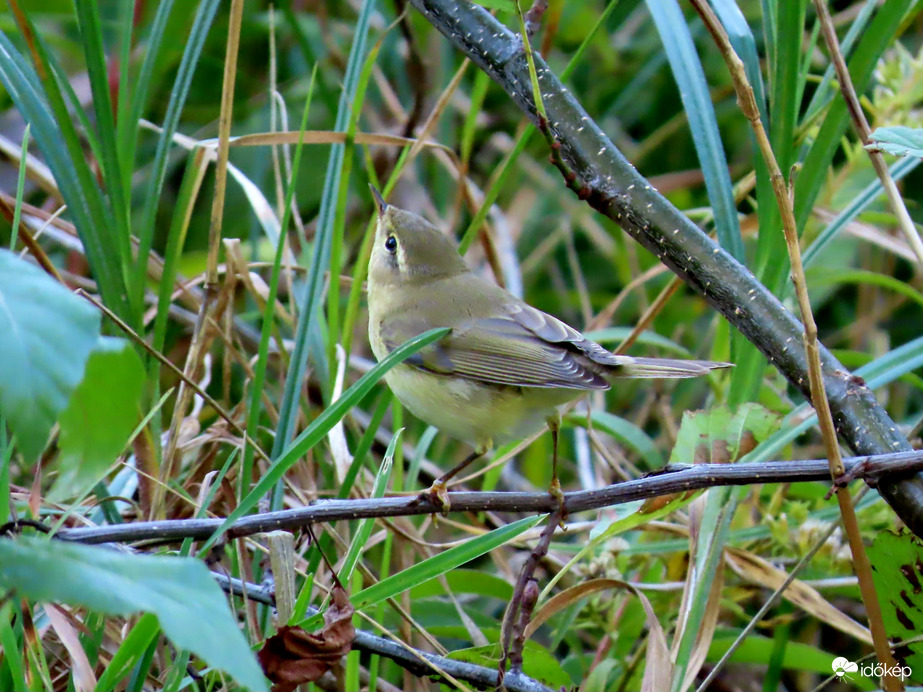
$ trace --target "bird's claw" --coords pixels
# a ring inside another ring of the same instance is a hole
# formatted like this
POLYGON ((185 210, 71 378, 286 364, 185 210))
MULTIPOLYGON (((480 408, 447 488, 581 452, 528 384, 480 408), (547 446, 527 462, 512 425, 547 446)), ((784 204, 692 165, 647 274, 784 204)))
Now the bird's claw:
POLYGON ((443 516, 448 516, 451 509, 448 490, 445 482, 441 480, 436 480, 429 489, 422 494, 420 499, 425 501, 438 508, 443 516))
POLYGON ((565 498, 560 482, 556 476, 552 480, 549 487, 549 493, 557 502, 561 518, 559 523, 560 523, 561 528, 565 528, 564 524, 567 514, 564 506, 565 498))

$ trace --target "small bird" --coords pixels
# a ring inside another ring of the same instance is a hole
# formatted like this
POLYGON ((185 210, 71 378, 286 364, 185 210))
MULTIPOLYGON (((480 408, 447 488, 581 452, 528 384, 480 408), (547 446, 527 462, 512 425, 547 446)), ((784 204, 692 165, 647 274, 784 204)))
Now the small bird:
POLYGON ((373 186, 378 209, 378 222, 368 272, 369 340, 378 361, 410 339, 433 328, 448 327, 452 331, 390 370, 385 377, 396 398, 419 419, 476 448, 464 461, 434 482, 427 496, 446 513, 450 507, 445 483, 474 460, 488 453, 494 444, 520 439, 547 426, 553 435, 553 476, 551 494, 562 497, 557 477, 557 443, 561 406, 593 390, 609 389, 609 378, 683 378, 699 376, 730 364, 705 361, 645 358, 613 354, 563 322, 527 304, 504 289, 475 275, 461 258, 453 241, 420 216, 387 204, 373 186))

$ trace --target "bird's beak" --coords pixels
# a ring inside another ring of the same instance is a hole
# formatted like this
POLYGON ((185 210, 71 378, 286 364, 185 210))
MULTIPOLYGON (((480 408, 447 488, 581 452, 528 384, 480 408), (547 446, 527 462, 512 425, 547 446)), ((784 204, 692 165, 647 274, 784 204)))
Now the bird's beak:
POLYGON ((377 188, 370 184, 370 188, 377 205, 379 218, 383 216, 388 206, 387 202, 383 198, 381 194, 377 188))

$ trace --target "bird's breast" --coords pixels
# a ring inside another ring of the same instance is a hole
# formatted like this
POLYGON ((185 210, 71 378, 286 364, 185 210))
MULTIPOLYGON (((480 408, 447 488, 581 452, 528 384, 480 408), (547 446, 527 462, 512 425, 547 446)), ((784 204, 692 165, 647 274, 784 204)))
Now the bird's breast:
POLYGON ((404 364, 394 367, 385 377, 398 400, 416 417, 446 434, 475 446, 497 444, 522 438, 541 429, 557 407, 574 398, 579 392, 561 389, 556 390, 512 387, 500 387, 450 375, 438 375, 404 364))

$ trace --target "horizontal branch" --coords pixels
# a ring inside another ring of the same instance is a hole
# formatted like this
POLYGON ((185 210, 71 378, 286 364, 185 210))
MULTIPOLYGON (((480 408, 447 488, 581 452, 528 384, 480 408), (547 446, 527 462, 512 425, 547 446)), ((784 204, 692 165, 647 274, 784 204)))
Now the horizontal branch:
MULTIPOLYGON (((751 272, 705 234, 640 175, 537 53, 535 68, 551 134, 560 148, 560 153, 575 179, 567 181, 593 208, 613 220, 695 290, 765 354, 771 363, 810 400, 808 369, 802 341, 803 326, 751 272)), ((476 4, 451 0, 410 0, 413 4, 445 37, 492 78, 536 125, 541 124, 534 104, 530 72, 521 38, 476 4)), ((861 379, 853 376, 825 347, 820 349, 826 391, 838 432, 856 454, 879 454, 910 450, 910 445, 861 379)), ((879 491, 913 532, 923 537, 923 474, 896 481, 882 481, 879 491)))
MULTIPOLYGON (((377 636, 364 630, 356 630, 356 635, 352 645, 355 650, 386 657, 418 677, 427 677, 439 681, 447 682, 436 670, 440 670, 456 679, 470 683, 480 689, 496 689, 498 670, 455 660, 411 648, 400 642, 377 636)), ((213 572, 213 576, 224 591, 274 607, 274 598, 261 586, 213 572)), ((505 689, 511 692, 551 692, 548 688, 522 673, 509 672, 504 678, 505 689)), ((313 615, 320 611, 310 606, 307 615, 313 615)))
MULTIPOLYGON (((775 483, 830 481, 828 461, 821 459, 737 464, 672 465, 652 475, 614 484, 598 489, 564 493, 564 506, 569 514, 641 500, 712 487, 775 483)), ((306 507, 251 515, 236 522, 226 531, 229 539, 275 530, 293 530, 311 524, 355 519, 434 514, 441 511, 441 506, 433 506, 424 495, 362 499, 319 500, 306 507)), ((154 521, 106 526, 60 529, 56 535, 59 539, 89 544, 143 541, 177 541, 187 538, 208 539, 225 520, 216 518, 154 521)), ((553 512, 558 506, 558 501, 545 492, 451 492, 451 512, 553 512)), ((863 478, 872 486, 885 479, 891 482, 923 469, 923 450, 844 459, 847 479, 863 478)))

